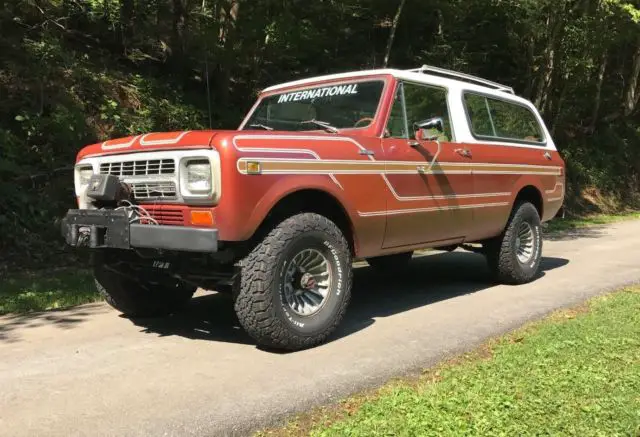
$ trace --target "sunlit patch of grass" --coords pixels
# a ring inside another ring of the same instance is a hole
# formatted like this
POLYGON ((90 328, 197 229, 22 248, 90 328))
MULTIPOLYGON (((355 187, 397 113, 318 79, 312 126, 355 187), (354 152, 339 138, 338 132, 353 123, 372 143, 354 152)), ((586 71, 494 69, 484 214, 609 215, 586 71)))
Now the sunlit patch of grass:
POLYGON ((100 297, 96 290, 91 274, 88 270, 78 269, 62 269, 50 271, 38 271, 7 276, 0 278, 0 314, 13 313, 22 313, 64 308, 81 304, 98 301, 100 297))
POLYGON ((575 309, 557 312, 550 317, 486 344, 478 350, 425 371, 422 377, 393 382, 374 392, 353 397, 337 405, 302 415, 284 427, 261 432, 262 436, 496 436, 527 435, 640 436, 640 290, 634 288, 595 299, 575 309))
POLYGON ((553 233, 557 233, 592 226, 609 224, 627 220, 638 219, 640 218, 640 212, 635 211, 613 215, 601 214, 585 216, 586 217, 556 218, 547 223, 546 232, 553 233))

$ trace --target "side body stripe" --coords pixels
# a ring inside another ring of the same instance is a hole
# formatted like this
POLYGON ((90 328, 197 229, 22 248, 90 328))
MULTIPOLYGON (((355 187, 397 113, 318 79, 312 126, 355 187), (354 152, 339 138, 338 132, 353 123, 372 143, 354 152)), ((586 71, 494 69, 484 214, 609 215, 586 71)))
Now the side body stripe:
MULTIPOLYGON (((344 189, 334 175, 380 175, 392 195, 399 201, 418 201, 481 198, 510 198, 514 193, 508 192, 450 195, 416 196, 400 196, 386 175, 443 174, 505 174, 551 176, 561 176, 563 167, 520 164, 473 163, 442 162, 436 163, 433 169, 420 171, 427 163, 423 161, 380 161, 369 155, 359 160, 323 159, 317 152, 309 149, 289 148, 247 147, 238 145, 237 141, 245 139, 258 140, 299 141, 304 140, 314 141, 318 144, 343 141, 353 144, 360 152, 367 149, 352 138, 347 137, 250 135, 238 135, 233 138, 232 142, 235 149, 240 152, 262 154, 255 157, 242 157, 237 160, 237 169, 239 173, 246 175, 248 162, 260 163, 260 174, 280 175, 299 174, 328 175, 340 189, 344 189), (310 158, 285 158, 274 156, 284 154, 308 155, 310 158)), ((509 206, 509 202, 491 202, 487 203, 438 207, 415 208, 384 211, 357 212, 362 217, 369 217, 461 209, 499 207, 509 206)), ((547 190, 546 195, 555 195, 560 187, 560 197, 546 199, 550 201, 562 200, 563 196, 563 184, 558 182, 553 190, 547 190)))

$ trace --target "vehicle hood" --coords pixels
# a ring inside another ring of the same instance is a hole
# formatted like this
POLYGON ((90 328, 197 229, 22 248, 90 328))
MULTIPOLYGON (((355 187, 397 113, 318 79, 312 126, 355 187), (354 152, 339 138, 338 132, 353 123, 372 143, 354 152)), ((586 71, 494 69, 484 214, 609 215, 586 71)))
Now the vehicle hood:
POLYGON ((229 131, 200 130, 194 131, 154 132, 109 140, 84 147, 77 155, 76 162, 88 156, 99 156, 152 151, 157 150, 193 148, 212 148, 212 141, 215 136, 223 132, 229 131))

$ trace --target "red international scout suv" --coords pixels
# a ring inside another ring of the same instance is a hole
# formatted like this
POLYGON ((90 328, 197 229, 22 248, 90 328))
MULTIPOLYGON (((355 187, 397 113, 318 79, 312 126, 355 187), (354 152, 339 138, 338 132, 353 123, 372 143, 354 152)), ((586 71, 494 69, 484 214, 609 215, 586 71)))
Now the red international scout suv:
POLYGON ((296 350, 324 342, 344 317, 350 299, 353 259, 366 260, 373 268, 396 269, 409 262, 414 249, 470 247, 484 254, 497 280, 515 285, 534 280, 539 270, 542 246, 541 223, 554 217, 563 203, 565 183, 564 164, 537 109, 508 87, 476 77, 424 65, 417 70, 371 70, 324 76, 282 84, 264 90, 237 130, 195 131, 144 134, 87 146, 79 152, 75 169, 75 189, 79 208, 68 211, 61 228, 68 245, 90 249, 97 288, 111 305, 129 317, 163 316, 183 308, 198 287, 231 293, 240 324, 261 346, 296 350))

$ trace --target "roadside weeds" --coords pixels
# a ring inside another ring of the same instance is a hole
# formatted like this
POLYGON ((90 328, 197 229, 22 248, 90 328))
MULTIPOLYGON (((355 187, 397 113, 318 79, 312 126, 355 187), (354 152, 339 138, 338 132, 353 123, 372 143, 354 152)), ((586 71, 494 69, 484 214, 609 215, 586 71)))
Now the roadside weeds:
POLYGON ((573 308, 557 311, 540 321, 532 322, 508 334, 488 341, 474 351, 449 359, 417 376, 393 380, 380 388, 361 393, 333 405, 319 408, 295 417, 282 427, 265 430, 255 434, 261 437, 327 436, 416 435, 524 435, 543 433, 549 435, 617 435, 640 436, 640 306, 640 286, 598 297, 573 308))
POLYGON ((60 309, 101 300, 95 288, 92 277, 89 271, 85 269, 77 269, 66 268, 42 271, 24 272, 0 278, 0 314, 22 314, 32 312, 60 309))
POLYGON ((594 226, 611 224, 624 221, 637 219, 640 218, 640 212, 636 211, 631 211, 619 214, 597 214, 580 217, 556 218, 546 224, 545 232, 552 235, 568 231, 591 227, 594 226))

